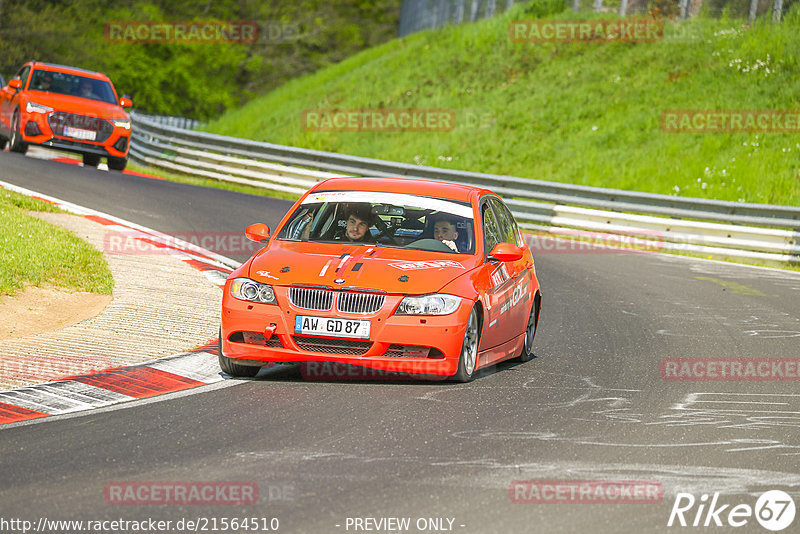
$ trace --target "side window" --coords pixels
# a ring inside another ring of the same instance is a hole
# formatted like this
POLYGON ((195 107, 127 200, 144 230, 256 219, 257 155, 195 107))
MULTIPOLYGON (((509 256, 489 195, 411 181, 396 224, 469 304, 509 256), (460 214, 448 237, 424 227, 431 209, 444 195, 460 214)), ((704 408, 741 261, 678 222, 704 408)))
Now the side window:
POLYGON ((513 216, 507 206, 503 205, 504 210, 508 216, 511 222, 514 234, 514 242, 520 247, 526 246, 523 236, 518 224, 513 216))
POLYGON ((314 240, 318 239, 322 240, 327 239, 332 239, 334 234, 339 229, 335 226, 336 220, 336 208, 337 204, 326 202, 318 209, 311 226, 311 231, 308 239, 314 240))
POLYGON ((490 202, 497 216, 500 229, 501 238, 501 242, 505 242, 519 246, 523 245, 520 243, 518 227, 512 215, 506 206, 502 202, 495 198, 491 198, 490 202))
POLYGON ((26 66, 21 69, 20 70, 15 77, 21 80, 23 89, 25 88, 30 71, 30 66, 26 66))
POLYGON ((482 206, 482 214, 483 230, 485 246, 485 254, 489 254, 496 244, 501 241, 500 236, 500 229, 495 215, 488 202, 482 206))
POLYGON ((299 207, 291 220, 286 226, 286 230, 282 233, 282 237, 291 240, 296 240, 307 241, 309 237, 315 210, 315 206, 299 207))

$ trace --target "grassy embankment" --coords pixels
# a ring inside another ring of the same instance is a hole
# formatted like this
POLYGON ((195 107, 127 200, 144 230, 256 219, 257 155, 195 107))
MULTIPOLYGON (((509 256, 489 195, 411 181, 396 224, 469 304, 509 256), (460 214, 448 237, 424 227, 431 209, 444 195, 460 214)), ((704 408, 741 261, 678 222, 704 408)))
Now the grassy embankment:
POLYGON ((30 285, 51 285, 69 290, 111 294, 113 287, 113 278, 102 253, 69 231, 52 225, 25 213, 25 210, 55 212, 61 211, 50 204, 9 191, 0 189, 0 283, 0 295, 12 295, 30 285))
POLYGON ((667 133, 660 127, 661 112, 672 109, 723 110, 800 110, 800 5, 780 25, 762 21, 748 27, 741 20, 713 19, 702 16, 680 23, 667 22, 664 40, 656 43, 589 43, 545 44, 515 43, 509 39, 509 25, 513 20, 549 17, 562 19, 599 18, 595 13, 558 12, 541 3, 514 6, 509 12, 495 18, 461 26, 416 34, 366 50, 340 63, 292 81, 207 125, 207 131, 233 136, 396 161, 597 186, 725 200, 792 205, 800 204, 800 141, 794 133, 667 133), (303 110, 323 108, 351 109, 374 108, 453 109, 457 116, 456 128, 443 132, 314 132, 303 129, 303 110))

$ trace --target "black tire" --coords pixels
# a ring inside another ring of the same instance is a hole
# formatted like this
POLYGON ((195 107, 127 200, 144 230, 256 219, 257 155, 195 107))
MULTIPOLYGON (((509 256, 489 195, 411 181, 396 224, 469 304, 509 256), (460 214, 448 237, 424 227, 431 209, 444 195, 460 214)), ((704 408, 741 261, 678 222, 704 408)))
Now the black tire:
POLYGON ((99 155, 93 154, 83 154, 83 163, 84 167, 92 167, 96 168, 99 164, 101 159, 99 155))
POLYGON ((458 367, 456 374, 452 377, 454 381, 461 382, 470 382, 473 378, 478 359, 478 352, 481 330, 480 320, 477 306, 474 306, 470 313, 465 331, 458 367))
POLYGON ((533 344, 538 324, 541 298, 539 292, 534 297, 531 310, 526 328, 524 344, 521 353, 518 357, 517 360, 521 362, 525 362, 529 361, 535 357, 533 349, 533 344))
POLYGON ((28 145, 22 141, 20 127, 21 129, 19 112, 18 110, 13 114, 9 151, 24 154, 27 152, 28 145))
POLYGON ((2 151, 4 150, 6 146, 8 141, 3 137, 0 136, 0 151, 2 151))
POLYGON ((108 165, 110 170, 118 171, 122 171, 126 168, 127 162, 127 158, 107 157, 108 165))
POLYGON ((218 359, 221 370, 232 377, 236 377, 251 378, 257 375, 261 368, 261 366, 240 365, 223 355, 221 330, 220 329, 218 352, 218 359))

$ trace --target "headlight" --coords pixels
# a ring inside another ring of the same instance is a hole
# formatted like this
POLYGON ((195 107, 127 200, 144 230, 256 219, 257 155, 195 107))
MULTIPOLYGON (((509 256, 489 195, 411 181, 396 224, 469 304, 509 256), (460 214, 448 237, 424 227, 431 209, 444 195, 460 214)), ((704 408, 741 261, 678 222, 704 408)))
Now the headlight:
POLYGON ((53 108, 39 104, 29 101, 26 105, 26 113, 48 113, 53 111, 53 108))
POLYGON ((461 297, 447 294, 432 294, 421 296, 408 296, 404 297, 395 313, 397 315, 446 315, 454 312, 458 307, 461 302, 461 297))
POLYGON ((247 278, 235 278, 231 285, 231 295, 237 299, 261 303, 277 304, 272 286, 260 283, 247 278))
POLYGON ((131 120, 129 119, 110 119, 110 121, 114 126, 123 128, 129 130, 131 129, 131 120))

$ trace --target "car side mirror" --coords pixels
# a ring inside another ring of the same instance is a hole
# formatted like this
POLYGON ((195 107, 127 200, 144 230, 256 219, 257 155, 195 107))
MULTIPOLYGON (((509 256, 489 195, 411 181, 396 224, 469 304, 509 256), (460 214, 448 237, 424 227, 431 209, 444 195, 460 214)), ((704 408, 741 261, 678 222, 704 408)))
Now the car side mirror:
POLYGON ((123 97, 121 98, 120 99, 120 106, 124 108, 131 107, 133 106, 133 103, 131 99, 127 97, 123 97))
POLYGON ((489 261, 511 262, 520 260, 523 256, 523 252, 521 248, 515 245, 508 243, 497 243, 488 256, 489 261))
POLYGON ((13 79, 9 81, 8 86, 16 90, 20 90, 21 89, 23 85, 22 80, 18 79, 13 79))
POLYGON ((262 223, 257 223, 250 225, 246 228, 245 233, 246 237, 252 241, 260 243, 263 243, 269 240, 270 236, 270 232, 269 228, 266 224, 262 223))

